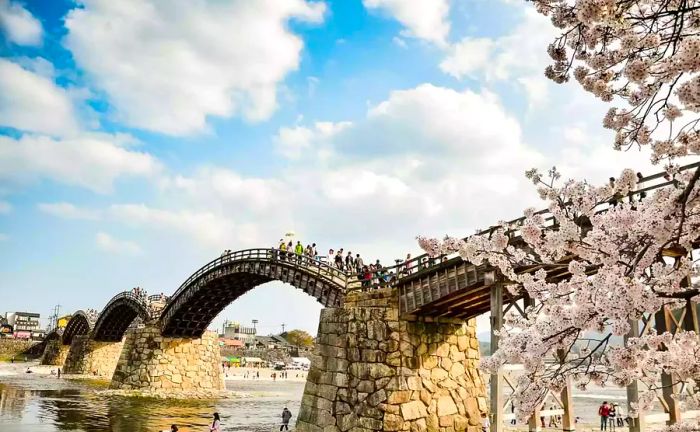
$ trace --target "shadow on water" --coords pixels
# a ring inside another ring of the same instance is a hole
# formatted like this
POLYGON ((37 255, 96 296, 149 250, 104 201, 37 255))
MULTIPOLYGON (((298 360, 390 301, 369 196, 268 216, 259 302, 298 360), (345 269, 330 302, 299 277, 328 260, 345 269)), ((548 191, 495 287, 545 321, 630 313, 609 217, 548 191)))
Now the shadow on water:
POLYGON ((220 412, 224 431, 274 431, 283 406, 287 405, 296 416, 305 384, 298 382, 254 382, 237 381, 227 383, 228 389, 249 393, 249 397, 211 401, 187 400, 166 400, 106 395, 100 393, 94 387, 78 381, 68 381, 45 377, 30 378, 0 381, 0 431, 7 432, 33 431, 40 432, 74 431, 95 432, 109 431, 122 432, 150 432, 166 430, 175 422, 183 432, 206 430, 213 412, 220 412))

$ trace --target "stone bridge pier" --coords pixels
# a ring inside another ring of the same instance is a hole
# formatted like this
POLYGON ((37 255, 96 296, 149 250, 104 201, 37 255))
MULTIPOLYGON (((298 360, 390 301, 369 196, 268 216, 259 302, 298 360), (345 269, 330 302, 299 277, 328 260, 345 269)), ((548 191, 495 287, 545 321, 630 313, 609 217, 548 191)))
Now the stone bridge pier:
POLYGON ((316 351, 308 376, 296 429, 301 432, 428 431, 449 432, 456 431, 481 432, 481 415, 487 411, 483 378, 477 367, 479 349, 474 320, 464 321, 446 318, 399 317, 398 295, 395 289, 379 289, 371 292, 348 294, 343 307, 322 309, 320 320, 316 351))
POLYGON ((64 364, 70 349, 70 345, 64 345, 61 339, 52 339, 47 341, 41 360, 41 365, 52 365, 62 367, 64 364))
POLYGON ((123 341, 115 342, 102 342, 93 340, 89 334, 74 336, 63 367, 63 372, 67 374, 80 374, 93 375, 102 378, 111 378, 114 372, 121 354, 123 346, 123 341))
POLYGON ((215 393, 224 389, 224 383, 220 360, 220 352, 217 333, 208 331, 199 338, 162 337, 160 328, 156 322, 149 322, 142 328, 136 328, 127 332, 116 368, 112 377, 110 388, 115 389, 137 390, 149 392, 177 392, 181 393, 192 392, 200 393, 207 392, 215 393))

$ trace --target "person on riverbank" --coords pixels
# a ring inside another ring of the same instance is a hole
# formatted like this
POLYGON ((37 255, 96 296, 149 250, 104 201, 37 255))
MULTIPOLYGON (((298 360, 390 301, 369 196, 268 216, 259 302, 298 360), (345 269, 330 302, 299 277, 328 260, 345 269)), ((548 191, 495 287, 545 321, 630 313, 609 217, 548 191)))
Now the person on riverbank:
POLYGON ((619 405, 616 404, 617 418, 617 426, 620 427, 624 427, 625 423, 629 424, 629 418, 626 414, 623 407, 619 405))
POLYGON ((285 406, 283 409, 282 414, 282 424, 280 427, 280 432, 284 429, 288 431, 289 429, 289 422, 292 416, 292 414, 290 410, 285 406))
POLYGON ((57 379, 60 379, 61 377, 61 368, 58 368, 57 371, 57 379))
POLYGON ((600 430, 602 431, 607 430, 608 417, 610 412, 610 406, 609 406, 607 401, 604 401, 602 405, 599 407, 598 414, 600 417, 600 430))
POLYGON ((220 417, 217 411, 213 415, 213 421, 210 427, 210 432, 221 432, 220 417))
POLYGON ((490 430, 490 421, 487 415, 487 414, 482 412, 482 432, 489 432, 490 430))
POLYGON ((611 404, 608 416, 608 428, 611 432, 616 430, 616 424, 617 418, 616 420, 617 413, 616 408, 616 404, 612 403, 614 404, 611 404))

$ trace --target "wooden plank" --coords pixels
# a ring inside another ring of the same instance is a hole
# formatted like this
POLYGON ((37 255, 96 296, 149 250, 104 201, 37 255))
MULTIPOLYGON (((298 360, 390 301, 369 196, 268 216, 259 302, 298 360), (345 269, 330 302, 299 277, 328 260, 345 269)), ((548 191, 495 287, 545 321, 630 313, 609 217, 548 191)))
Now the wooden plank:
POLYGON ((455 301, 462 299, 465 297, 474 295, 483 294, 488 294, 489 290, 484 287, 477 287, 479 288, 467 289, 456 292, 449 296, 442 298, 439 300, 423 306, 420 310, 424 313, 428 313, 431 311, 436 311, 442 309, 443 306, 447 307, 455 301))
POLYGON ((420 307, 420 304, 419 297, 417 294, 416 289, 414 285, 414 281, 410 281, 409 284, 409 288, 412 293, 413 301, 416 308, 420 307))

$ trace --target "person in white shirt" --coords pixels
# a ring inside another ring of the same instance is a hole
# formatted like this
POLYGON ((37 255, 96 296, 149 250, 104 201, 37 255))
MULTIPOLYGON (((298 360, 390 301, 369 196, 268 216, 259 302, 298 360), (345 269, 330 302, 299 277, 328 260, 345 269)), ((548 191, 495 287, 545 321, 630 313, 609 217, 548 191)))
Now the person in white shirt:
POLYGON ((213 415, 213 421, 210 427, 210 432, 221 432, 220 419, 219 415, 216 411, 213 415))

